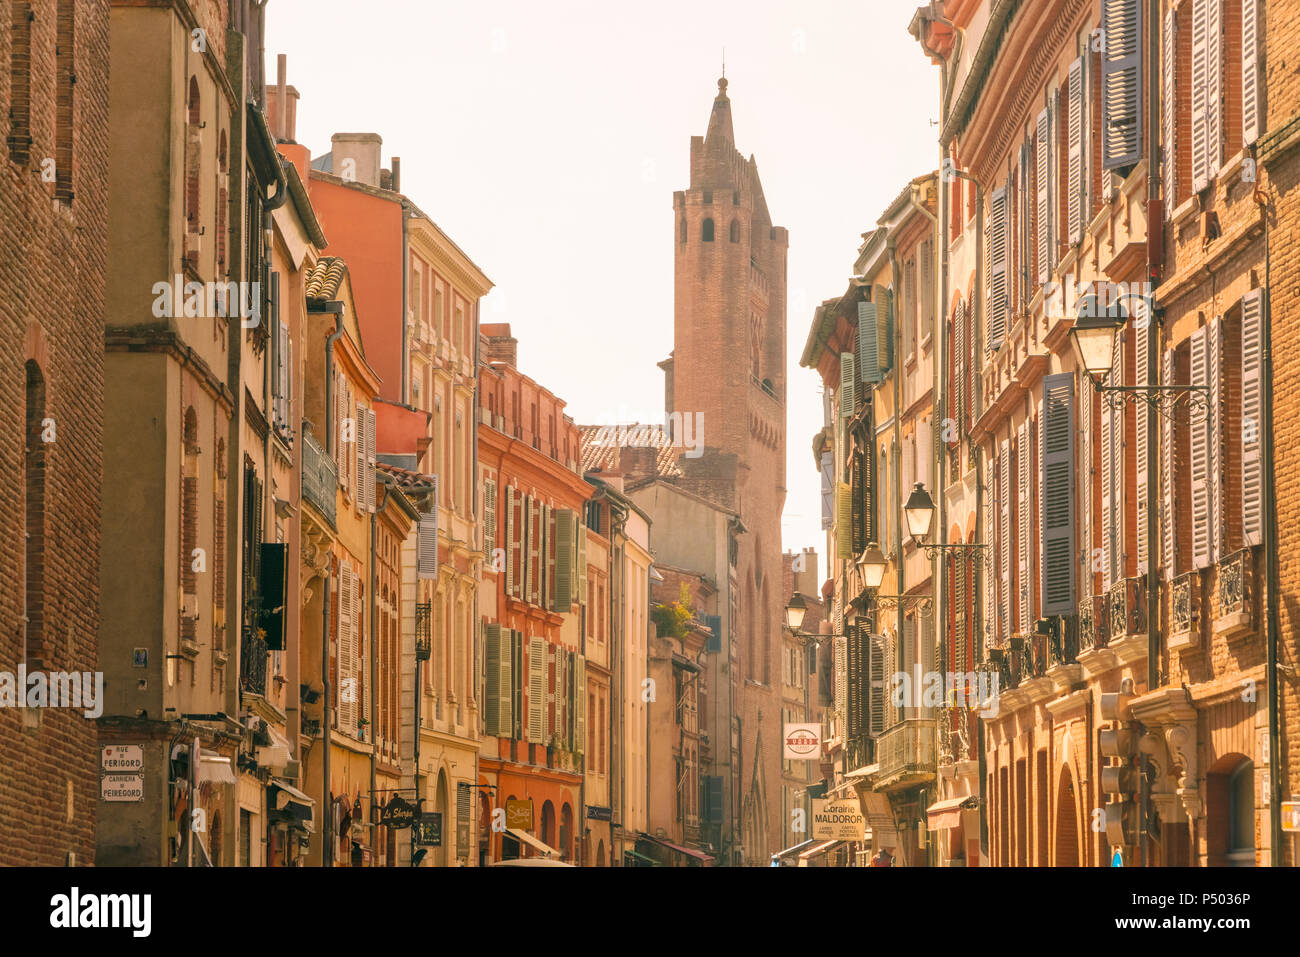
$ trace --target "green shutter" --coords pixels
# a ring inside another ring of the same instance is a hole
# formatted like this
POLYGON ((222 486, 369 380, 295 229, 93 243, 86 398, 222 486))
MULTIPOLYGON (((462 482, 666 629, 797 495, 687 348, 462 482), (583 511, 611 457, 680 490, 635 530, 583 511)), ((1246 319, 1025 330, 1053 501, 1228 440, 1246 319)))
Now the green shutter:
POLYGON ((877 327, 877 306, 870 302, 858 302, 858 331, 857 335, 858 349, 857 363, 861 382, 878 383, 882 380, 883 367, 879 357, 879 343, 877 327))
POLYGON ((573 574, 576 563, 575 542, 576 513, 568 509, 556 509, 555 514, 555 550, 554 573, 555 577, 551 610, 562 613, 569 613, 574 589, 573 574))
POLYGON ((893 364, 894 324, 892 291, 887 287, 878 285, 873 287, 873 302, 876 306, 877 358, 882 377, 889 372, 893 364))
POLYGON ((839 398, 840 404, 840 413, 842 417, 851 417, 856 409, 856 394, 857 388, 854 355, 846 352, 840 354, 841 370, 841 385, 839 398))

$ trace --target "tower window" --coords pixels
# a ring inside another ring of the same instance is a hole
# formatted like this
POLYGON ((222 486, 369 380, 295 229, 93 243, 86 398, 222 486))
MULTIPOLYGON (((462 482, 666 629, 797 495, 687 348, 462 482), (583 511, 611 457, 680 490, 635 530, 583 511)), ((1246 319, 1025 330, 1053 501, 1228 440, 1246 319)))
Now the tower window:
POLYGON ((25 576, 25 614, 24 659, 37 660, 44 658, 45 536, 45 476, 46 454, 43 436, 46 402, 46 384, 41 369, 33 359, 25 363, 26 383, 25 540, 24 570, 25 576))
POLYGON ((714 242, 714 222, 712 218, 706 218, 703 220, 702 233, 702 238, 704 242, 714 242))
POLYGON ((28 162, 31 147, 30 110, 32 67, 31 62, 31 21, 33 17, 30 3, 13 0, 10 5, 11 11, 10 72, 10 131, 7 142, 11 160, 20 164, 28 162))
POLYGON ((733 205, 738 206, 740 205, 740 191, 736 189, 733 193, 733 205))
POLYGON ((712 191, 707 190, 703 192, 703 204, 707 205, 711 205, 713 201, 712 191))
POLYGON ((733 244, 739 242, 740 236, 740 229, 738 221, 732 219, 730 226, 730 240, 733 244))
POLYGON ((682 244, 686 244, 688 236, 688 225, 686 220, 684 217, 680 223, 680 229, 679 231, 680 235, 679 242, 682 244))
POLYGON ((74 65, 74 34, 75 12, 72 0, 60 0, 57 11, 57 25, 56 61, 57 69, 56 110, 56 197, 65 204, 71 203, 73 196, 72 181, 73 159, 73 126, 75 70, 74 65))

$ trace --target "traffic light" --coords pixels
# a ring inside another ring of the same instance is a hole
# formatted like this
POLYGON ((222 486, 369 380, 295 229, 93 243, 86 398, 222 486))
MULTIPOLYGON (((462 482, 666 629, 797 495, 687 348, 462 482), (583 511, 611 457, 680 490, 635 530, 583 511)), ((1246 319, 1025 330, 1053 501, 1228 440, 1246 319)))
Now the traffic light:
POLYGON ((1134 845, 1138 843, 1139 816, 1138 795, 1140 784, 1138 745, 1140 734, 1130 712, 1129 703, 1134 695, 1126 691, 1101 694, 1101 718, 1112 723, 1111 727, 1100 732, 1100 754, 1110 759, 1110 763, 1101 769, 1101 790, 1111 797, 1105 808, 1105 823, 1108 842, 1113 845, 1134 845))

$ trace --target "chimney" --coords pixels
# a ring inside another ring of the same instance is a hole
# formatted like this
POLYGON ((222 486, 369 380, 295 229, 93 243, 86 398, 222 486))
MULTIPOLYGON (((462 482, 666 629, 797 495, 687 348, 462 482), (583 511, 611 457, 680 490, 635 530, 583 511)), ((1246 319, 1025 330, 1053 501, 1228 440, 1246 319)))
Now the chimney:
POLYGON ((512 368, 517 368, 517 339, 511 335, 510 323, 497 323, 495 324, 481 324, 479 328, 484 344, 482 355, 483 361, 490 363, 503 363, 512 368))
POLYGON ((400 157, 393 156, 391 160, 391 187, 392 191, 400 193, 401 191, 400 183, 401 163, 400 157))
POLYGON ((658 449, 654 447, 642 446, 621 446, 619 450, 619 468, 626 480, 634 481, 657 474, 657 463, 658 449))
POLYGON ((378 188, 380 184, 380 163, 382 139, 377 133, 335 133, 332 138, 332 171, 335 176, 378 188))
POLYGON ((296 143, 296 108, 300 93, 292 86, 287 84, 287 57, 281 53, 277 59, 277 83, 267 88, 265 110, 268 123, 274 136, 278 142, 296 143))

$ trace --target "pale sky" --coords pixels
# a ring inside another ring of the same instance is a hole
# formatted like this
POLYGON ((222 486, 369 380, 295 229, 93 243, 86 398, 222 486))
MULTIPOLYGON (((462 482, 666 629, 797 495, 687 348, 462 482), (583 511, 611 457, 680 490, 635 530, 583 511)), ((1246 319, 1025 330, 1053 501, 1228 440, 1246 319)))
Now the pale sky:
POLYGON ((383 166, 395 155, 402 157, 402 187, 497 284, 485 302, 485 321, 512 323, 522 370, 568 402, 567 411, 580 423, 663 417, 663 378, 655 364, 673 349, 673 191, 688 187, 689 138, 705 133, 724 51, 737 148, 755 156, 773 221, 790 229, 787 330, 787 498, 783 527, 784 549, 817 548, 825 578, 825 535, 820 526, 819 482, 810 443, 822 420, 821 380, 798 364, 817 302, 844 293, 860 239, 907 180, 937 166, 938 72, 905 29, 919 0, 694 0, 632 4, 593 0, 450 2, 428 0, 269 0, 267 19, 267 83, 275 82, 275 54, 288 54, 288 79, 300 92, 296 138, 316 155, 329 151, 332 132, 377 132, 383 137, 383 166))

